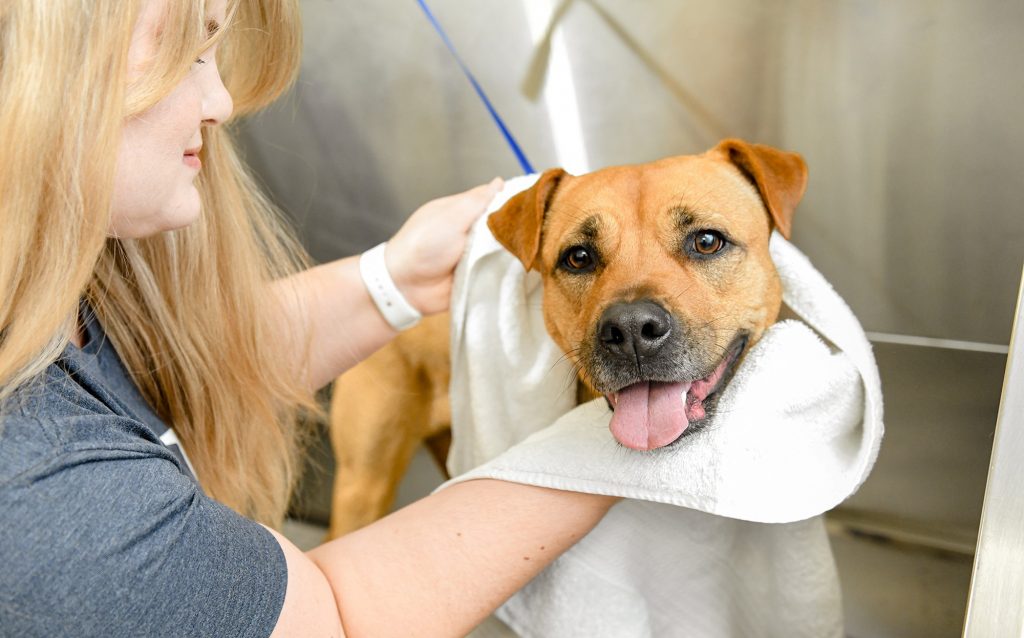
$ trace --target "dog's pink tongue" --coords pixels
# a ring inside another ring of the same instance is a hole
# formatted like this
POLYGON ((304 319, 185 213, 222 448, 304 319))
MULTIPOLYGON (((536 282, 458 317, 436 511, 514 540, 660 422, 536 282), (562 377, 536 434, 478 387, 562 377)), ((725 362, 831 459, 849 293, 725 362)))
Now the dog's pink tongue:
POLYGON ((625 388, 618 393, 610 425, 613 436, 622 444, 635 450, 649 450, 667 445, 679 437, 688 425, 685 407, 686 393, 692 385, 688 382, 665 383, 643 382, 625 388))

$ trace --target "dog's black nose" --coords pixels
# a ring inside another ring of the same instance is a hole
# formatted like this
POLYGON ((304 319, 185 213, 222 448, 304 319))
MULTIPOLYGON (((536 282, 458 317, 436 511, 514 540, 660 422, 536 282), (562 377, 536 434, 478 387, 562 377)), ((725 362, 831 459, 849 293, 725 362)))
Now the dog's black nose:
POLYGON ((602 346, 614 354, 631 358, 645 358, 655 354, 668 339, 671 333, 673 321, 671 315, 660 305, 651 301, 613 304, 603 313, 598 328, 598 337, 602 346))

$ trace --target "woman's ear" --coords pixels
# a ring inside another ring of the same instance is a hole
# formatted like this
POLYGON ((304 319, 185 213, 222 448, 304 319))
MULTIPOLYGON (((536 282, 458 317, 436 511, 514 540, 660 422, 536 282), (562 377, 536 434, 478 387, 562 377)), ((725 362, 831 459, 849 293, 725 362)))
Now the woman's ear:
POLYGON ((540 241, 544 218, 559 182, 567 174, 562 168, 553 168, 544 172, 530 188, 515 195, 499 210, 489 217, 487 224, 495 238, 521 261, 526 270, 530 270, 534 265, 540 249, 540 241))
POLYGON ((773 222, 783 236, 788 239, 791 234, 793 214, 806 189, 808 174, 806 165, 802 157, 796 153, 779 150, 769 146, 749 143, 738 139, 727 139, 720 142, 712 151, 719 151, 749 179, 757 188, 773 222))

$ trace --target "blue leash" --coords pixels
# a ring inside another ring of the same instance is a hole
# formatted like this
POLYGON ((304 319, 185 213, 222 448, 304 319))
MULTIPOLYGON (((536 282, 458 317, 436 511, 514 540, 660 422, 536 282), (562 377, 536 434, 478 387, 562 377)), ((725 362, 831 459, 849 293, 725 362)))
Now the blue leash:
POLYGON ((424 13, 435 29, 484 104, 496 124, 514 153, 524 173, 529 175, 535 171, 526 156, 486 95, 482 88, 459 55, 454 46, 424 0, 417 0, 424 13))

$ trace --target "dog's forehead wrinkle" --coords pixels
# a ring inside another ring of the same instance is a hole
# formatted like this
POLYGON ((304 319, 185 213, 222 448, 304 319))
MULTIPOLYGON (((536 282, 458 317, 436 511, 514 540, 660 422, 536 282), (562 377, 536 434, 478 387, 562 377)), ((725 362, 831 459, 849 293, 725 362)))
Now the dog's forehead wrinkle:
POLYGON ((724 225, 732 218, 731 209, 723 210, 714 209, 694 203, 682 203, 670 207, 668 214, 674 223, 675 229, 681 232, 689 231, 698 226, 712 225, 724 225))
POLYGON ((674 221, 676 228, 681 231, 685 231, 695 224, 696 220, 696 213, 687 204, 673 206, 668 212, 674 221))
POLYGON ((589 201, 586 206, 574 205, 562 207, 556 211, 550 211, 545 221, 547 230, 558 235, 578 234, 582 229, 597 231, 603 225, 602 220, 607 217, 607 213, 601 205, 589 201))
POLYGON ((567 223, 577 223, 584 219, 589 213, 587 209, 571 203, 561 203, 547 210, 544 216, 542 226, 542 238, 560 230, 567 223))
POLYGON ((599 216, 595 214, 591 214, 580 223, 575 232, 576 235, 591 242, 596 242, 598 237, 601 226, 601 222, 599 216))
POLYGON ((735 216, 768 215, 758 190, 728 161, 705 158, 689 158, 696 161, 667 162, 653 173, 645 188, 656 194, 660 192, 665 194, 661 202, 663 210, 675 214, 685 210, 695 218, 695 223, 722 223, 732 220, 735 216))

